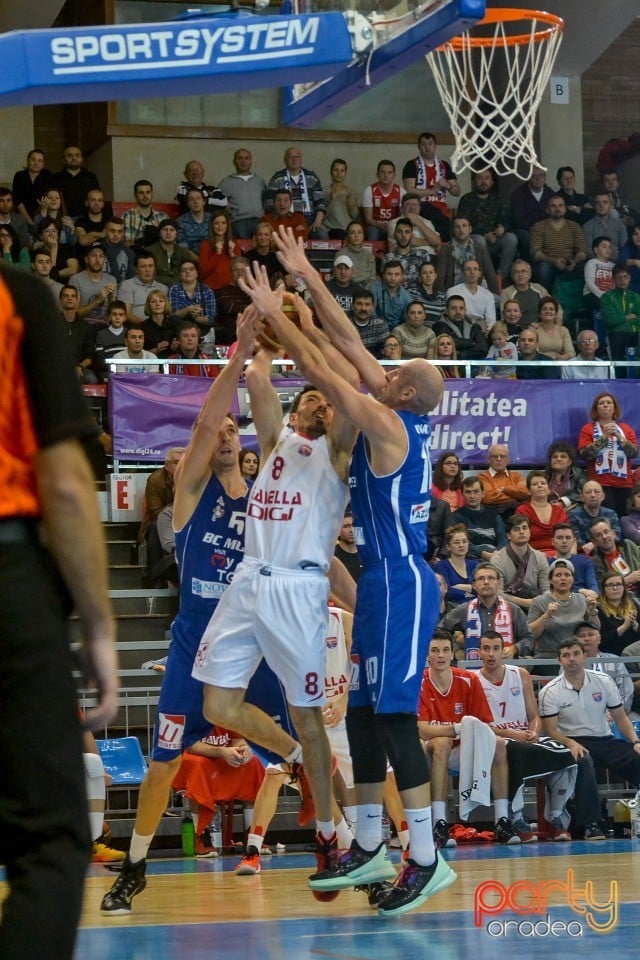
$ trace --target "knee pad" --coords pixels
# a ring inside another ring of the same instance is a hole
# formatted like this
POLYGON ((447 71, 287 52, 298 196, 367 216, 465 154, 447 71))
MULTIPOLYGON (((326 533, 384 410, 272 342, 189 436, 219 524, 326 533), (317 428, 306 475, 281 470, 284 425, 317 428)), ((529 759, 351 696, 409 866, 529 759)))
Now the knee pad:
POLYGON ((382 783, 386 779, 387 759, 384 745, 380 741, 376 732, 375 715, 371 707, 356 707, 347 709, 346 722, 350 753, 352 758, 354 783, 382 783))
POLYGON ((83 758, 85 770, 85 776, 86 792, 88 800, 97 800, 104 799, 106 795, 105 774, 103 763, 99 755, 91 753, 84 753, 83 758))
POLYGON ((429 767, 419 739, 416 715, 395 712, 394 714, 377 714, 375 718, 379 739, 383 742, 394 772, 399 792, 411 789, 429 782, 429 767))

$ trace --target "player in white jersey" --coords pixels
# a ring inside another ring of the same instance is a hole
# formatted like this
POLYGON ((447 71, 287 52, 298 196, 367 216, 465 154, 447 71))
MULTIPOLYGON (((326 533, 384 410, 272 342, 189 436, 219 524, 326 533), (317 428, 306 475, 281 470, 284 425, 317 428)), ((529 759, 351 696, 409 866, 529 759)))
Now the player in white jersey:
POLYGON ((537 838, 524 816, 521 785, 525 778, 549 775, 549 826, 553 840, 569 840, 570 836, 567 830, 570 818, 566 810, 566 803, 574 794, 576 769, 570 751, 563 751, 561 743, 541 735, 542 724, 530 675, 525 669, 504 661, 504 638, 495 631, 486 631, 480 639, 480 657, 483 665, 478 675, 494 718, 492 728, 497 735, 507 740, 507 759, 509 766, 509 793, 513 809, 512 826, 522 843, 536 842, 537 838))
MULTIPOLYGON (((314 437, 298 426, 295 431, 285 425, 280 431, 268 460, 252 486, 247 509, 247 528, 245 538, 245 556, 262 560, 276 556, 279 567, 292 570, 317 570, 326 574, 333 556, 335 541, 334 531, 341 527, 348 489, 332 467, 330 451, 326 436, 314 437)), ((326 425, 330 416, 329 406, 317 390, 305 388, 299 403, 313 403, 316 409, 315 416, 326 425)), ((297 423, 300 410, 296 409, 293 415, 297 423)))
POLYGON ((500 656, 500 669, 496 666, 491 672, 492 676, 499 679, 489 679, 485 671, 489 669, 485 664, 490 661, 492 668, 497 661, 496 652, 497 648, 503 649, 499 639, 493 639, 485 634, 481 641, 486 642, 485 652, 486 660, 482 657, 484 665, 478 675, 494 718, 493 729, 497 731, 504 731, 510 738, 532 743, 538 739, 541 725, 530 675, 522 668, 509 663, 503 663, 500 656))
POLYGON ((194 665, 193 676, 205 683, 205 716, 280 755, 287 763, 302 764, 315 801, 319 844, 318 865, 322 868, 330 851, 337 847, 332 808, 331 753, 324 727, 324 665, 329 583, 326 575, 333 558, 333 548, 346 506, 349 459, 357 431, 314 387, 307 387, 296 400, 290 421, 294 429, 282 428, 282 406, 270 379, 273 354, 259 349, 245 376, 261 453, 261 469, 250 495, 245 532, 245 557, 205 632, 194 665), (248 683, 263 656, 283 685, 300 744, 293 740, 265 713, 244 700, 248 683))
POLYGON ((254 277, 239 281, 299 367, 361 431, 356 466, 350 473, 350 485, 360 495, 359 527, 369 515, 365 502, 375 503, 376 523, 371 522, 371 551, 358 587, 354 632, 361 661, 358 701, 351 690, 347 722, 358 802, 357 835, 348 851, 336 858, 328 852, 327 867, 308 879, 313 893, 334 893, 346 887, 379 882, 396 876, 382 839, 382 801, 386 776, 386 755, 391 759, 409 827, 411 857, 378 907, 380 916, 396 915, 413 909, 455 880, 455 874, 435 851, 432 835, 427 763, 419 741, 416 718, 424 646, 437 616, 435 577, 422 559, 426 548, 425 523, 429 498, 427 449, 430 435, 428 411, 435 407, 442 393, 442 381, 427 360, 414 360, 388 374, 365 349, 359 337, 290 232, 282 230, 276 239, 279 257, 288 273, 301 276, 311 293, 326 336, 315 328, 301 299, 296 303, 304 334, 283 314, 281 298, 270 289, 266 272, 257 270, 254 277), (374 396, 367 396, 345 379, 325 350, 329 340, 336 356, 349 359, 374 396), (382 531, 386 540, 375 542, 375 536, 382 531))

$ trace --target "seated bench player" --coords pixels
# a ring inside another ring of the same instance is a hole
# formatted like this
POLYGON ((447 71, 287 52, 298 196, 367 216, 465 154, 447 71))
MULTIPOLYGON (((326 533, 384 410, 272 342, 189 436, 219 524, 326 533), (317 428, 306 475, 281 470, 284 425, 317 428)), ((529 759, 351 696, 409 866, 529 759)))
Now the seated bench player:
MULTIPOLYGON (((418 725, 420 737, 424 741, 431 768, 431 790, 435 841, 440 848, 453 844, 445 813, 450 769, 460 770, 460 723, 465 716, 473 716, 489 725, 493 722, 493 717, 476 672, 453 667, 453 641, 449 631, 436 627, 429 647, 428 666, 424 671, 418 711, 418 725)), ((510 845, 521 843, 509 820, 508 775, 506 744, 503 738, 495 738, 495 751, 491 759, 491 784, 494 801, 495 823, 495 842, 510 845)))
POLYGON ((210 843, 207 828, 212 822, 217 805, 226 801, 240 800, 253 805, 265 775, 264 767, 247 742, 232 732, 215 726, 207 736, 193 744, 183 755, 181 764, 172 784, 174 790, 183 791, 188 800, 196 821, 195 834, 195 856, 202 858, 217 856, 217 852, 210 843))
MULTIPOLYGON (((480 640, 480 655, 482 666, 478 676, 493 715, 492 729, 498 736, 506 738, 509 770, 509 795, 512 807, 512 826, 523 843, 535 842, 537 838, 524 816, 524 801, 522 788, 526 779, 549 775, 549 782, 546 817, 554 841, 570 840, 568 829, 570 817, 565 804, 574 794, 577 773, 576 762, 569 749, 555 740, 541 735, 541 723, 531 677, 525 669, 505 662, 503 638, 496 631, 487 631, 480 640)), ((576 803, 576 823, 584 828, 592 817, 593 796, 583 789, 576 803)), ((584 763, 589 764, 590 760, 585 757, 584 763)))

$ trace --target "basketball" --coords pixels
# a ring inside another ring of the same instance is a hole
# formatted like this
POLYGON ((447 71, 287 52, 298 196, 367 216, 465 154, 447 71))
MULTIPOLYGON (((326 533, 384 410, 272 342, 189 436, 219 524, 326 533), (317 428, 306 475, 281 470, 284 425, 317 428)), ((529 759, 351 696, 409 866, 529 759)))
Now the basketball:
MULTIPOLYGON (((259 343, 271 350, 278 351, 285 349, 275 334, 268 321, 264 320, 264 330, 257 338, 259 343)), ((299 315, 295 303, 295 294, 288 292, 284 292, 283 297, 282 309, 286 316, 299 327, 299 315)))

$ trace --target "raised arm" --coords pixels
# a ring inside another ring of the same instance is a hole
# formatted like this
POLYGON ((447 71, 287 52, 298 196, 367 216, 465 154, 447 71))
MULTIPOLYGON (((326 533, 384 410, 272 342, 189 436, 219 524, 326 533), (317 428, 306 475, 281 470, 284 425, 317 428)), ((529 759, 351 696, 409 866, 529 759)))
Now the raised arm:
POLYGON ((238 382, 243 372, 245 363, 251 356, 254 348, 258 316, 251 306, 239 315, 237 325, 238 346, 233 356, 222 370, 212 385, 197 419, 197 424, 188 447, 175 472, 174 528, 180 530, 190 518, 211 475, 210 459, 218 437, 218 432, 233 403, 238 382))
POLYGON ((271 353, 266 347, 261 346, 249 367, 246 376, 246 382, 250 397, 252 415, 263 462, 275 446, 279 435, 282 429, 283 417, 281 401, 271 381, 272 364, 275 354, 271 353))
POLYGON ((351 362, 335 348, 324 332, 314 324, 311 310, 302 298, 296 293, 295 298, 295 305, 298 313, 300 329, 306 338, 318 348, 323 355, 330 368, 340 375, 343 379, 358 390, 360 386, 360 379, 358 373, 351 362))
MULTIPOLYGON (((275 293, 270 289, 265 269, 260 267, 255 274, 240 281, 240 285, 251 297, 260 314, 268 319, 278 338, 308 380, 319 388, 334 407, 334 418, 330 438, 334 453, 338 455, 350 454, 357 428, 361 429, 376 449, 375 468, 377 472, 392 472, 406 453, 407 442, 406 432, 400 418, 391 410, 371 397, 362 394, 332 370, 319 349, 306 338, 286 316, 281 309, 281 294, 275 293)), ((334 467, 341 473, 334 457, 334 467)))
POLYGON ((291 230, 286 230, 281 226, 273 236, 273 241, 278 252, 278 257, 288 273, 300 276, 310 293, 320 322, 329 339, 336 349, 351 362, 370 391, 375 394, 381 389, 386 379, 384 370, 364 346, 357 331, 328 289, 322 278, 306 257, 302 241, 295 238, 291 230))

